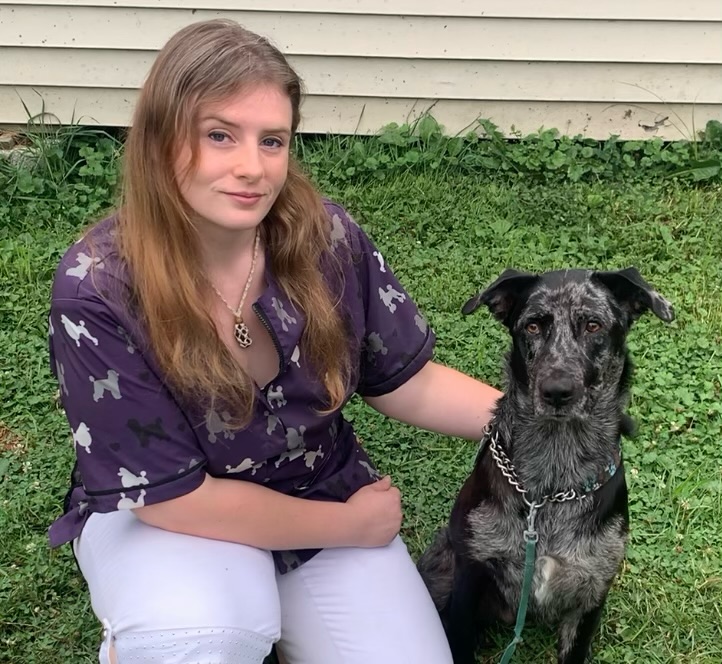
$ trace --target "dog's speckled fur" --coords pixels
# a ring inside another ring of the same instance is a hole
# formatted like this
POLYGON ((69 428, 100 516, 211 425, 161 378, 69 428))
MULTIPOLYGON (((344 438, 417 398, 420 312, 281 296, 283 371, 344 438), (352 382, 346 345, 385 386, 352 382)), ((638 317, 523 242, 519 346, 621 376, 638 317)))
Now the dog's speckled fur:
MULTIPOLYGON (((597 476, 610 461, 621 435, 631 433, 631 420, 624 414, 631 371, 625 340, 632 322, 648 309, 667 322, 673 319, 672 307, 643 280, 635 268, 615 272, 572 270, 533 275, 507 270, 490 287, 467 302, 462 312, 471 313, 481 304, 487 305, 496 318, 509 328, 513 344, 507 360, 508 388, 495 409, 494 427, 530 499, 580 486, 597 476)), ((514 622, 521 592, 527 507, 496 466, 487 447, 483 448, 452 509, 448 526, 442 528, 417 564, 444 622, 456 664, 472 664, 478 638, 491 624, 514 622)), ((539 536, 529 609, 530 618, 558 627, 558 663, 581 664, 587 658, 609 589, 623 559, 628 531, 627 494, 623 463, 610 479, 585 500, 546 504, 538 513, 536 526, 539 536)))

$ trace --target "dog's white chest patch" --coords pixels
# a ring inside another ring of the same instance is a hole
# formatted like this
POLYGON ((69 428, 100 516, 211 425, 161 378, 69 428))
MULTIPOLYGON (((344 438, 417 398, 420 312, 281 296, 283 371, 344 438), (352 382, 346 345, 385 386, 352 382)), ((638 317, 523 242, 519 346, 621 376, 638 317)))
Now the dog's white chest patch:
POLYGON ((552 597, 552 579, 555 574, 559 572, 561 566, 558 560, 549 556, 541 556, 536 562, 534 580, 534 595, 538 604, 544 604, 552 597))

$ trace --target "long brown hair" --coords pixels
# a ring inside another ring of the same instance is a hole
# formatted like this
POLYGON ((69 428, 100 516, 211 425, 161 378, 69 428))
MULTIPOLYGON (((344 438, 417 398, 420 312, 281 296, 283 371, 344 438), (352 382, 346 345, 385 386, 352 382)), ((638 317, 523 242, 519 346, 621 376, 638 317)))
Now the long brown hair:
MULTIPOLYGON (((181 195, 172 167, 182 146, 191 146, 191 172, 197 165, 197 117, 201 104, 216 103, 259 84, 274 84, 289 97, 292 107, 292 130, 295 134, 300 120, 301 81, 279 50, 265 39, 228 20, 212 20, 189 25, 173 35, 160 52, 141 91, 125 148, 121 206, 119 216, 118 247, 132 278, 134 295, 150 346, 167 381, 186 399, 219 402, 231 413, 234 427, 246 424, 253 414, 254 382, 235 361, 220 338, 208 310, 209 288, 202 274, 199 244, 191 219, 192 212, 181 195)), ((260 228, 274 276, 291 301, 305 313, 307 322, 300 346, 327 392, 327 410, 338 408, 345 398, 350 366, 348 336, 336 300, 318 268, 329 250, 329 220, 319 194, 292 158, 286 183, 260 228)))

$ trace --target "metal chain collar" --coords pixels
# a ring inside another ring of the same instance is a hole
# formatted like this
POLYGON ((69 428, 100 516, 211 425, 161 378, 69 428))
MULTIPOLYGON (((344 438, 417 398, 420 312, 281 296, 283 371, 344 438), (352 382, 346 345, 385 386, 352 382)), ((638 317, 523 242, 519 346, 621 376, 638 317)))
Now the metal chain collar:
POLYGON ((499 436, 498 430, 491 430, 490 424, 484 428, 484 438, 490 436, 489 449, 498 468, 502 474, 516 491, 520 493, 527 506, 531 508, 534 507, 534 511, 548 502, 562 503, 572 500, 582 500, 592 493, 592 491, 581 493, 573 489, 545 495, 539 500, 535 501, 531 501, 527 498, 528 492, 519 479, 512 463, 500 445, 498 440, 499 436))

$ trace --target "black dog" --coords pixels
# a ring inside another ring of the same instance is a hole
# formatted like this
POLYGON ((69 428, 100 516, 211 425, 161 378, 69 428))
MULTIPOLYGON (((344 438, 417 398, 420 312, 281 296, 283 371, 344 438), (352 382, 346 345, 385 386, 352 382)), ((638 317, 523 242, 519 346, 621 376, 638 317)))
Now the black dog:
POLYGON ((646 283, 635 268, 614 272, 572 270, 533 275, 506 270, 490 287, 467 302, 462 311, 467 315, 484 303, 511 332, 512 348, 507 359, 508 389, 497 405, 472 471, 456 499, 447 527, 442 529, 417 564, 444 622, 455 664, 472 664, 478 639, 493 623, 514 623, 521 596, 527 540, 538 538, 528 608, 535 621, 558 626, 558 663, 581 664, 586 658, 610 587, 624 557, 628 527, 627 491, 620 451, 620 436, 630 433, 631 420, 624 414, 631 372, 625 338, 633 322, 648 309, 667 323, 674 318, 672 306, 646 283))

